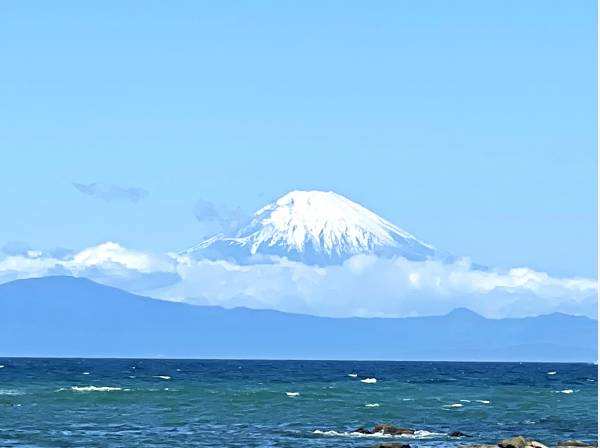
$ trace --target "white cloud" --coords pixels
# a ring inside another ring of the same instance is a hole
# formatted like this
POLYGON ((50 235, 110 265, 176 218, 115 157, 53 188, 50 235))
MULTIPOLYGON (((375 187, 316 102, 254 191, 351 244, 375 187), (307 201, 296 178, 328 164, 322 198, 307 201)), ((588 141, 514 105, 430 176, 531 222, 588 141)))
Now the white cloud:
POLYGON ((85 277, 103 283, 137 292, 165 286, 179 280, 176 271, 176 261, 169 255, 157 255, 145 252, 126 249, 115 242, 107 242, 102 244, 88 248, 76 253, 60 258, 37 251, 28 250, 25 254, 8 256, 0 261, 0 282, 18 279, 51 275, 71 275, 85 277))
POLYGON ((61 259, 36 253, 8 256, 0 261, 0 281, 61 273, 88 277, 98 281, 160 298, 229 307, 240 306, 331 316, 406 316, 442 314, 458 307, 466 307, 489 317, 526 316, 558 311, 594 316, 596 303, 596 280, 582 278, 558 278, 526 268, 515 268, 505 272, 474 269, 466 258, 448 264, 436 261, 412 262, 401 258, 385 259, 364 255, 355 256, 341 265, 322 267, 308 265, 283 259, 274 259, 269 263, 239 265, 226 261, 194 260, 187 256, 171 254, 156 254, 130 250, 109 241, 61 259))
POLYGON ((166 256, 158 256, 144 252, 126 249, 114 242, 107 242, 96 246, 85 249, 74 255, 73 259, 63 263, 73 270, 80 270, 83 268, 102 266, 108 264, 117 264, 122 266, 127 269, 133 270, 145 273, 172 271, 174 268, 173 258, 166 256))
POLYGON ((466 307, 490 317, 520 316, 567 310, 584 314, 592 313, 596 286, 595 280, 579 278, 560 279, 526 268, 512 269, 506 272, 474 270, 466 258, 450 264, 436 261, 414 262, 403 259, 384 259, 359 254, 340 266, 316 267, 280 259, 271 264, 237 265, 225 261, 193 260, 183 256, 178 259, 177 269, 182 281, 156 293, 164 297, 182 298, 195 303, 230 306, 240 305, 330 316, 407 316, 445 313, 457 307, 466 307))

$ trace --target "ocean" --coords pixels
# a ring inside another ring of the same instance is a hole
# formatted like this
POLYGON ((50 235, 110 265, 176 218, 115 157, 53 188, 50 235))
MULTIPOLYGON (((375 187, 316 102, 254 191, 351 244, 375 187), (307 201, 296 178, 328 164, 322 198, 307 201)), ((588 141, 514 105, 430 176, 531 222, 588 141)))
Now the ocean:
POLYGON ((597 440, 597 366, 592 364, 505 363, 217 360, 72 359, 0 358, 0 442, 1 447, 371 447, 382 441, 398 441, 418 446, 447 447, 496 441, 517 434, 523 434, 550 445, 565 439, 597 440), (377 423, 388 423, 417 430, 416 435, 395 437, 361 436, 350 432, 357 427, 371 428, 377 423), (446 435, 451 431, 461 431, 472 437, 455 439, 446 435))

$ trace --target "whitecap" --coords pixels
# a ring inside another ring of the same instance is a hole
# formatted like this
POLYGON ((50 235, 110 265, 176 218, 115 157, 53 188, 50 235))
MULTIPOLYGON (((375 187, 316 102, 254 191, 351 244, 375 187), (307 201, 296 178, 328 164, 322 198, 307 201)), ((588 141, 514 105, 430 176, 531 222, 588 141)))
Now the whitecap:
POLYGON ((555 371, 551 371, 547 372, 547 375, 555 375, 558 373, 555 371))
POLYGON ((458 401, 465 403, 469 403, 472 401, 467 399, 466 399, 462 399, 458 401))
POLYGON ((165 380, 170 380, 171 378, 171 376, 165 375, 158 375, 154 377, 159 378, 165 380))
POLYGON ((363 382, 361 383, 372 384, 377 383, 377 379, 375 378, 366 378, 359 381, 363 382))
POLYGON ((365 404, 365 407, 370 407, 372 408, 381 406, 378 404, 380 403, 369 403, 365 404))
POLYGON ((463 404, 459 403, 454 403, 452 404, 444 405, 444 407, 458 408, 463 407, 463 404))
POLYGON ((393 437, 392 435, 380 433, 368 434, 357 432, 341 432, 333 430, 324 431, 320 430, 316 430, 312 432, 314 434, 326 436, 341 437, 355 437, 364 438, 362 437, 371 438, 389 438, 393 437))
POLYGON ((561 390, 560 393, 567 394, 572 394, 575 392, 571 389, 563 389, 565 390, 561 390))
POLYGON ((23 395, 24 393, 18 390, 10 389, 0 389, 0 395, 7 395, 11 396, 18 395, 23 395))
POLYGON ((489 404, 492 403, 488 400, 475 400, 476 402, 484 404, 489 404))
MULTIPOLYGON (((70 388, 72 391, 79 392, 101 392, 120 391, 123 389, 119 387, 103 386, 73 386, 70 388)), ((58 389, 61 390, 65 390, 63 389, 58 389)))
POLYGON ((298 392, 286 392, 286 395, 289 397, 296 397, 300 395, 300 393, 298 392))
POLYGON ((355 373, 351 373, 347 375, 350 377, 355 378, 359 375, 355 373))
POLYGON ((371 434, 367 434, 356 432, 341 432, 333 430, 324 431, 320 430, 316 430, 312 433, 325 436, 346 437, 371 438, 393 438, 424 439, 428 439, 434 437, 438 437, 445 436, 445 433, 439 433, 422 430, 415 431, 414 434, 405 434, 397 435, 385 434, 381 432, 371 434))
POLYGON ((81 373, 84 375, 90 375, 90 372, 86 372, 88 371, 81 373))
POLYGON ((414 398, 402 398, 402 401, 414 401, 414 398))
POLYGON ((332 430, 326 431, 318 430, 318 429, 313 431, 313 435, 314 434, 329 436, 349 436, 352 434, 359 434, 357 433, 340 432, 332 430))
POLYGON ((4 365, 0 365, 0 368, 4 368, 5 366, 4 365))
POLYGON ((418 430, 413 434, 406 434, 401 436, 403 437, 420 439, 421 438, 429 438, 441 436, 445 436, 448 434, 436 432, 432 432, 425 430, 418 430))

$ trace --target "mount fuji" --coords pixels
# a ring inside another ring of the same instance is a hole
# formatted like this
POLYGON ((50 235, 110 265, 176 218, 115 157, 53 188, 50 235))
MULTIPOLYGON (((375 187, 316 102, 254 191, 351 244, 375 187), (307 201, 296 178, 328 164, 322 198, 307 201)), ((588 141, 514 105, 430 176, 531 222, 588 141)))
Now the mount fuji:
POLYGON ((448 258, 433 247, 353 201, 333 192, 313 191, 293 191, 273 202, 268 204, 256 212, 245 226, 234 235, 218 234, 183 252, 195 258, 228 259, 241 263, 275 256, 317 265, 338 264, 357 254, 370 254, 385 257, 398 256, 417 261, 433 258, 448 258))

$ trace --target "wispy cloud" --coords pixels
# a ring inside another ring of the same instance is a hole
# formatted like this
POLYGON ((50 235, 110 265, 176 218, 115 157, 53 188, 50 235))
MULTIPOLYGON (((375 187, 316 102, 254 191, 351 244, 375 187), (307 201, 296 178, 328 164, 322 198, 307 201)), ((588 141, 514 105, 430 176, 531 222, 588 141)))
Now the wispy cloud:
POLYGON ((18 241, 11 241, 4 244, 1 249, 4 254, 11 255, 25 255, 30 248, 26 242, 18 241))
POLYGON ((232 233, 239 229, 242 224, 246 221, 247 216, 241 208, 231 208, 219 206, 212 202, 204 199, 198 199, 194 206, 194 214, 197 220, 202 223, 209 223, 216 224, 221 232, 232 233))
POLYGON ((9 256, 0 261, 0 281, 62 273, 87 277, 100 282, 165 299, 228 307, 243 306, 330 316, 411 316, 442 314, 458 307, 467 307, 488 317, 517 317, 549 313, 558 311, 594 317, 596 312, 596 280, 584 278, 559 278, 527 268, 516 268, 505 271, 475 269, 466 258, 450 263, 435 261, 413 262, 402 258, 386 259, 359 254, 341 265, 321 267, 276 258, 267 263, 240 265, 226 261, 195 260, 185 255, 151 253, 126 249, 118 244, 109 242, 83 250, 61 259, 35 251, 9 256))
POLYGON ((87 184, 81 183, 74 183, 72 184, 77 190, 83 194, 91 196, 108 202, 118 200, 127 200, 133 203, 137 203, 146 197, 148 194, 147 190, 137 187, 125 187, 97 182, 87 184))

